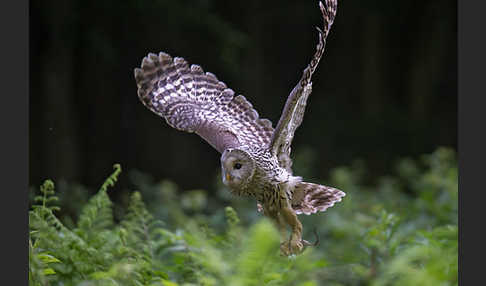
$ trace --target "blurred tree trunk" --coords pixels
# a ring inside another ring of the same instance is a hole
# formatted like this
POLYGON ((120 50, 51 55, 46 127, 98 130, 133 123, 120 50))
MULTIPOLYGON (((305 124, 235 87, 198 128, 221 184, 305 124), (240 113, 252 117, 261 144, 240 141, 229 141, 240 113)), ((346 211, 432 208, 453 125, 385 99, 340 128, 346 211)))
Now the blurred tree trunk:
POLYGON ((455 39, 451 39, 447 37, 454 28, 449 18, 444 16, 450 13, 450 5, 443 5, 442 9, 438 10, 436 8, 440 1, 429 2, 427 6, 421 7, 425 12, 421 13, 420 22, 417 26, 416 43, 411 45, 412 51, 412 55, 410 63, 409 94, 411 98, 411 111, 414 117, 419 120, 423 120, 428 118, 427 112, 430 111, 430 103, 438 89, 439 79, 443 78, 446 65, 449 61, 456 61, 456 59, 446 59, 446 53, 451 49, 447 46, 457 44, 455 39))
MULTIPOLYGON (((251 94, 255 97, 257 97, 263 93, 265 89, 264 75, 265 69, 265 62, 263 54, 263 49, 258 45, 252 45, 248 57, 249 60, 242 63, 245 65, 246 84, 249 88, 244 93, 251 94)), ((266 36, 265 30, 261 28, 264 24, 264 16, 262 10, 262 3, 259 1, 251 1, 249 12, 252 11, 252 16, 248 22, 249 32, 250 38, 257 43, 263 43, 266 36)))
POLYGON ((362 88, 362 103, 364 114, 370 116, 381 114, 386 105, 385 102, 387 83, 386 79, 388 72, 385 63, 387 48, 385 39, 387 35, 384 33, 383 16, 377 13, 370 12, 362 15, 362 30, 361 34, 362 70, 362 78, 361 82, 362 88))
POLYGON ((40 81, 38 85, 40 89, 31 91, 33 93, 41 93, 34 96, 43 98, 39 102, 42 107, 36 107, 42 112, 38 113, 39 118, 32 118, 31 122, 37 130, 41 138, 40 155, 43 169, 42 173, 54 177, 63 177, 67 179, 73 178, 78 172, 78 143, 75 122, 76 109, 72 105, 73 91, 73 71, 74 73, 72 38, 65 32, 70 20, 75 16, 72 1, 42 1, 38 8, 42 9, 41 20, 46 26, 46 34, 41 36, 48 39, 45 43, 43 56, 40 61, 40 81))

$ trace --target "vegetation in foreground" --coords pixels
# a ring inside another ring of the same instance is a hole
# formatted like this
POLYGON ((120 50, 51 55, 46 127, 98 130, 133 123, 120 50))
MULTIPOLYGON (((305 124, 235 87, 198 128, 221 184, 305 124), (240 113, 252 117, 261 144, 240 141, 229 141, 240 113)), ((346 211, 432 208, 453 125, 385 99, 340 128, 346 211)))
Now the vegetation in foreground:
POLYGON ((372 186, 364 185, 365 167, 360 161, 350 167, 341 167, 332 171, 330 180, 322 183, 338 187, 347 193, 345 199, 324 213, 301 218, 306 232, 304 238, 311 240, 313 227, 318 231, 321 243, 318 247, 308 249, 300 256, 283 257, 279 256, 279 236, 272 224, 256 212, 256 203, 249 199, 231 198, 222 186, 210 198, 204 190, 179 191, 174 183, 167 181, 156 182, 145 174, 133 171, 128 175, 140 191, 132 191, 126 205, 114 205, 107 194, 114 186, 121 173, 121 168, 118 164, 96 194, 87 201, 83 201, 79 187, 63 183, 64 192, 55 192, 55 184, 47 179, 32 199, 29 214, 29 285, 254 285, 458 285, 457 252, 458 248, 457 207, 458 200, 457 163, 453 150, 440 148, 435 152, 414 160, 406 158, 399 161, 393 176, 385 176, 372 186), (59 205, 75 213, 73 220, 70 215, 59 216, 59 205))

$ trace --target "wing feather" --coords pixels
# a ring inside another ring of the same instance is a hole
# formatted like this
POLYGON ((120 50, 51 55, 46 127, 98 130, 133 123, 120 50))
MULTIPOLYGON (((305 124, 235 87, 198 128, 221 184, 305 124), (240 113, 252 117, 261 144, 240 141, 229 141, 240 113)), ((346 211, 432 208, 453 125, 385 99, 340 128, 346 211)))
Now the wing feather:
POLYGON ((230 89, 213 74, 205 71, 198 65, 189 65, 183 58, 177 57, 173 58, 167 54, 162 52, 157 55, 151 53, 142 60, 141 68, 134 69, 135 78, 138 88, 138 96, 142 103, 153 112, 165 119, 169 125, 179 130, 198 134, 217 150, 222 153, 225 149, 237 147, 241 145, 260 146, 268 146, 274 130, 271 123, 268 119, 260 119, 258 113, 243 95, 234 96, 234 91, 230 89))
POLYGON ((287 100, 271 141, 270 145, 271 151, 278 159, 281 166, 291 173, 291 166, 292 162, 290 158, 290 146, 296 130, 302 122, 305 110, 307 99, 312 90, 312 85, 311 78, 324 52, 326 39, 336 14, 337 0, 325 0, 325 7, 320 1, 319 3, 324 22, 324 27, 322 31, 318 28, 319 36, 319 41, 314 55, 311 62, 304 71, 302 77, 290 94, 287 100))
POLYGON ((323 212, 334 205, 335 203, 340 202, 345 195, 343 191, 332 187, 316 184, 306 182, 302 182, 297 184, 295 188, 292 200, 292 207, 297 215, 303 213, 307 215, 318 212, 323 212))

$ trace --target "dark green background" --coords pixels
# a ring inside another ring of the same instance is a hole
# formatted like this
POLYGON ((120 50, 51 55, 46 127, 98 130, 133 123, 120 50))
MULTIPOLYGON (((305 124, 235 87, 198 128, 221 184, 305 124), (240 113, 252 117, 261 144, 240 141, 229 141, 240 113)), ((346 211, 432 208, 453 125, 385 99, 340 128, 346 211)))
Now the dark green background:
MULTIPOLYGON (((164 51, 174 56, 180 56, 214 74, 236 92, 248 98, 262 117, 269 118, 275 127, 288 94, 299 79, 317 44, 317 32, 314 27, 323 24, 317 1, 85 1, 60 1, 32 0, 30 10, 30 184, 37 185, 45 178, 74 180, 92 187, 99 186, 114 163, 120 163, 125 170, 136 169, 152 174, 155 178, 170 178, 183 188, 210 188, 220 170, 218 153, 196 135, 183 133, 173 129, 143 106, 137 98, 133 70, 147 53, 164 51)), ((303 124, 297 131, 293 146, 293 155, 302 157, 309 180, 327 178, 330 168, 350 164, 357 158, 365 159, 371 177, 388 173, 398 157, 430 153, 440 146, 457 147, 457 56, 456 1, 431 0, 427 1, 384 1, 341 0, 338 4, 337 16, 330 33, 324 57, 313 78, 313 92, 309 99, 303 124)), ((122 177, 121 185, 129 183, 122 177)))

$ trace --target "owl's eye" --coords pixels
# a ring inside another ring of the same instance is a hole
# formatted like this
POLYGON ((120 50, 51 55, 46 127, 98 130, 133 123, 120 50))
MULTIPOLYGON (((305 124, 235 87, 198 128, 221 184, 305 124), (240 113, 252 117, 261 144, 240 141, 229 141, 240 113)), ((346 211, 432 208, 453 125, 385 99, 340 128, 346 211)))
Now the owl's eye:
POLYGON ((235 168, 233 169, 239 169, 243 166, 239 163, 235 163, 233 167, 235 168))

